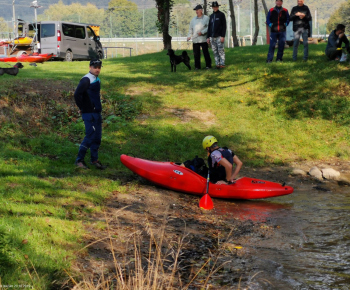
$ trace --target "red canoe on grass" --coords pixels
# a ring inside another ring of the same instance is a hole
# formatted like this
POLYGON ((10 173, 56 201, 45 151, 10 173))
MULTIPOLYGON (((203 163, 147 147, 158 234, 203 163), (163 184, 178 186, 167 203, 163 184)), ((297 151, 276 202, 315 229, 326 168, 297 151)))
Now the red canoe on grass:
MULTIPOLYGON (((206 179, 187 168, 179 165, 173 162, 159 162, 142 159, 129 156, 123 154, 120 158, 122 163, 133 172, 146 179, 156 184, 173 190, 201 196, 206 193, 206 179)), ((268 198, 290 194, 294 191, 292 187, 273 182, 251 178, 244 177, 237 180, 234 184, 226 185, 219 185, 210 183, 209 188, 209 195, 214 198, 237 199, 255 199, 268 198)))
POLYGON ((52 53, 50 54, 37 54, 31 55, 23 54, 19 56, 13 57, 4 57, 0 58, 0 62, 29 62, 42 63, 52 58, 53 54, 52 53))
POLYGON ((31 55, 23 54, 17 57, 16 57, 18 62, 30 62, 41 63, 46 61, 50 59, 53 55, 54 54, 47 54, 31 55))

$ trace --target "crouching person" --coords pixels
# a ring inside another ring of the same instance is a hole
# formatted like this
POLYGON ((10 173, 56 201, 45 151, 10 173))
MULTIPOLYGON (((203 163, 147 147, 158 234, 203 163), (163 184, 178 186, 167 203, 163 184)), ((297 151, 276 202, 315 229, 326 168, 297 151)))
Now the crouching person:
POLYGON ((213 136, 208 136, 203 139, 202 146, 207 151, 208 155, 208 163, 210 174, 210 181, 217 184, 229 184, 233 183, 237 176, 243 164, 240 160, 231 150, 224 147, 223 148, 219 147, 217 139, 213 136), (233 168, 233 164, 237 165, 233 168))
POLYGON ((84 160, 87 150, 90 149, 91 157, 91 165, 102 170, 106 168, 98 159, 98 150, 101 144, 102 132, 102 118, 101 114, 102 108, 100 94, 100 82, 99 75, 101 70, 102 62, 101 60, 90 60, 89 73, 84 76, 80 81, 74 95, 75 101, 81 113, 85 126, 85 137, 79 148, 78 155, 75 162, 76 166, 83 169, 89 169, 84 160))
POLYGON ((344 42, 345 46, 345 47, 348 52, 350 51, 349 42, 349 41, 345 34, 345 27, 343 24, 339 24, 334 31, 331 32, 329 36, 327 46, 325 52, 325 53, 329 60, 339 60, 342 55, 342 45, 344 42))

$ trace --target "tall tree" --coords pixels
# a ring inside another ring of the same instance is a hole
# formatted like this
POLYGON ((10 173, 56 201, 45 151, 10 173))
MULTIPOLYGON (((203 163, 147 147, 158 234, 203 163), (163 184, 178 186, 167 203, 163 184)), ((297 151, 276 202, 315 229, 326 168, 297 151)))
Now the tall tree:
POLYGON ((157 25, 158 29, 163 35, 163 41, 164 49, 171 49, 171 42, 172 38, 169 32, 170 19, 170 15, 174 2, 173 0, 156 0, 156 7, 158 10, 158 18, 157 25))
POLYGON ((264 0, 262 0, 262 3, 264 10, 266 17, 268 13, 268 7, 267 9, 266 1, 264 0))
POLYGON ((239 41, 238 41, 236 25, 235 13, 234 6, 242 2, 240 1, 229 0, 229 5, 231 21, 232 29, 232 35, 234 47, 240 46, 239 45, 239 41))
POLYGON ((258 0, 254 0, 254 12, 255 26, 255 30, 253 38, 252 45, 256 45, 257 44, 257 40, 259 32, 259 27, 258 10, 258 0))

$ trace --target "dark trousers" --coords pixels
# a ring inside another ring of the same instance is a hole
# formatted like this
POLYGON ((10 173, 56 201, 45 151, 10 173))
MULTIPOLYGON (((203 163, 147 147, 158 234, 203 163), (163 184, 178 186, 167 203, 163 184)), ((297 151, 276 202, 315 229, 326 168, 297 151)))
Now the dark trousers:
POLYGON ((328 60, 335 60, 336 58, 340 58, 342 54, 342 50, 337 50, 337 48, 328 48, 325 52, 326 56, 330 59, 328 60))
POLYGON ((206 64, 206 68, 207 67, 211 68, 211 59, 208 48, 208 43, 204 42, 205 43, 193 43, 193 49, 195 64, 195 68, 200 69, 201 67, 200 57, 201 55, 200 49, 202 46, 202 49, 206 64))
POLYGON ((98 160, 98 150, 100 146, 101 142, 102 134, 102 118, 100 113, 83 113, 82 116, 85 126, 85 137, 79 148, 78 155, 76 161, 83 161, 88 149, 90 149, 91 157, 91 162, 94 162, 98 160))
POLYGON ((276 33, 272 32, 270 35, 270 45, 267 59, 268 61, 272 61, 274 56, 275 47, 278 40, 278 47, 277 60, 282 60, 285 46, 286 38, 286 32, 282 32, 276 33))

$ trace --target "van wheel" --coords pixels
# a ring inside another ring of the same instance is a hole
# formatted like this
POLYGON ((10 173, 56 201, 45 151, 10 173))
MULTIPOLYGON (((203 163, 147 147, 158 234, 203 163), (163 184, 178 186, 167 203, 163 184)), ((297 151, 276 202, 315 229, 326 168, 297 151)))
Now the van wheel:
POLYGON ((67 50, 66 53, 65 60, 69 62, 71 62, 73 59, 73 55, 72 51, 67 50))

